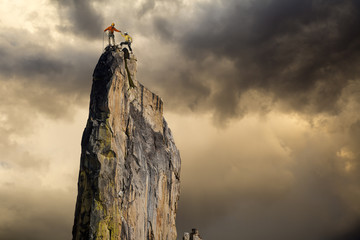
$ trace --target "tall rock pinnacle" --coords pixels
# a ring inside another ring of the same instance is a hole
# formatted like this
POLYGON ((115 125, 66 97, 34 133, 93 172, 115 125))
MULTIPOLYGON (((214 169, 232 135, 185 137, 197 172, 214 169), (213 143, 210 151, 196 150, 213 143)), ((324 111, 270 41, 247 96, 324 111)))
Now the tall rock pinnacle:
POLYGON ((176 234, 175 220, 180 188, 180 157, 169 128, 163 116, 163 103, 160 97, 148 90, 136 80, 136 62, 134 58, 125 60, 124 53, 118 50, 108 50, 101 56, 93 74, 93 82, 90 102, 89 117, 83 135, 80 169, 78 183, 78 193, 73 230, 73 240, 80 240, 146 240, 176 240, 176 234))

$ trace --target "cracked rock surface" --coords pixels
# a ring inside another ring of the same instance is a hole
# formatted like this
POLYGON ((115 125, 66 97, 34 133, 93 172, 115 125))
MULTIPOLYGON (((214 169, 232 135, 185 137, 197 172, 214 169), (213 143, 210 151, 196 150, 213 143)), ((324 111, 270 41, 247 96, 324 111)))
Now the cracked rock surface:
POLYGON ((175 240, 177 235, 175 221, 180 189, 180 156, 175 144, 170 130, 163 116, 163 103, 160 97, 151 92, 136 80, 136 61, 135 57, 124 61, 123 52, 111 49, 102 54, 94 71, 90 103, 89 116, 83 135, 81 144, 82 148, 78 183, 78 193, 73 230, 73 240, 105 239, 140 240, 144 239, 175 240), (130 75, 135 87, 130 87, 129 82, 130 75), (127 61, 128 73, 124 62, 127 61))

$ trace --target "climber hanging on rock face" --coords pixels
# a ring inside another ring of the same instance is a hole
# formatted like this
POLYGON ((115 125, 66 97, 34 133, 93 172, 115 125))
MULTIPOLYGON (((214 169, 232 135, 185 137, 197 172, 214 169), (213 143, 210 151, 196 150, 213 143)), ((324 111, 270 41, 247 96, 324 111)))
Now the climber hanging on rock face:
POLYGON ((128 45, 129 49, 131 52, 132 53, 131 45, 132 41, 132 37, 126 32, 125 31, 123 35, 121 31, 120 30, 120 34, 125 38, 125 42, 121 42, 120 44, 121 48, 123 44, 124 44, 128 45))
POLYGON ((113 45, 115 45, 114 31, 118 32, 122 32, 118 30, 114 27, 116 25, 113 23, 112 22, 111 26, 110 26, 104 30, 105 31, 103 32, 108 31, 109 47, 111 44, 110 38, 111 39, 112 37, 113 45))

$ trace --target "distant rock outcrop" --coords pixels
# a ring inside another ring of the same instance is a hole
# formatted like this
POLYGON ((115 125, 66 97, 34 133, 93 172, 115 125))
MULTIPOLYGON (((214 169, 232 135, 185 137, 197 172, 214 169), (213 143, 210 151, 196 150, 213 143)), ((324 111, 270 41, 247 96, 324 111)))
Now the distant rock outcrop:
POLYGON ((183 238, 183 240, 203 240, 200 235, 198 230, 194 228, 191 233, 185 232, 183 238))
POLYGON ((73 230, 73 240, 109 239, 128 240, 166 240, 175 240, 177 235, 175 224, 175 220, 180 188, 180 157, 169 128, 163 116, 163 103, 160 97, 151 92, 136 80, 136 59, 133 57, 128 60, 124 59, 124 52, 114 49, 109 49, 101 56, 93 74, 93 82, 91 94, 89 117, 84 131, 81 145, 82 149, 78 185, 78 193, 73 230))

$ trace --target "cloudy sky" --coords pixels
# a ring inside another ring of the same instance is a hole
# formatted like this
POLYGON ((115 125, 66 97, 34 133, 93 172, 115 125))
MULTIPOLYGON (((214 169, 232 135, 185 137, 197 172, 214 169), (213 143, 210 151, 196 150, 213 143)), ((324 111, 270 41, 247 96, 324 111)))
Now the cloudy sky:
MULTIPOLYGON (((182 157, 182 190, 177 220, 179 240, 183 233, 196 226, 205 240, 264 240, 347 240, 360 239, 360 2, 354 0, 91 0, 0 0, 0 239, 13 240, 57 240, 70 239, 77 191, 77 178, 80 160, 80 139, 87 119, 92 73, 103 48, 103 29, 114 21, 118 29, 129 32, 134 39, 133 48, 138 60, 138 80, 163 98, 165 116, 171 128, 182 157)), ((122 39, 116 35, 117 43, 122 39)))

